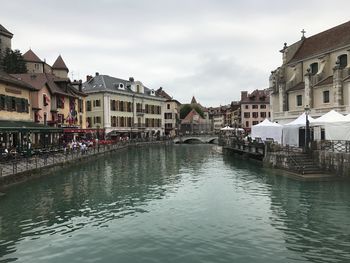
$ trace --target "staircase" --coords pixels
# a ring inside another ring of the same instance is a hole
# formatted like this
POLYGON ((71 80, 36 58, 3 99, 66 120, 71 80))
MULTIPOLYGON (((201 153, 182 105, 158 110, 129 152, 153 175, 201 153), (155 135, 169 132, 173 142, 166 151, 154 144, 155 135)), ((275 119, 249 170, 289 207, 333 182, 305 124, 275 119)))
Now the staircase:
POLYGON ((311 174, 322 174, 323 172, 314 162, 312 158, 309 154, 303 153, 294 153, 288 155, 288 165, 292 171, 296 172, 300 174, 306 174, 304 175, 311 174))

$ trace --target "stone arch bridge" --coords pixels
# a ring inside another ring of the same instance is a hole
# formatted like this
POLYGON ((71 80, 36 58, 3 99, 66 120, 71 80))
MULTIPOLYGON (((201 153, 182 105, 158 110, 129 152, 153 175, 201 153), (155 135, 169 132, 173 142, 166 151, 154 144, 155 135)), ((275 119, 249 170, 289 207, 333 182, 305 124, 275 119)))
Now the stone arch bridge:
POLYGON ((173 139, 173 141, 175 144, 180 143, 186 143, 190 144, 193 143, 207 143, 218 144, 218 136, 216 135, 185 135, 183 136, 178 136, 173 139))

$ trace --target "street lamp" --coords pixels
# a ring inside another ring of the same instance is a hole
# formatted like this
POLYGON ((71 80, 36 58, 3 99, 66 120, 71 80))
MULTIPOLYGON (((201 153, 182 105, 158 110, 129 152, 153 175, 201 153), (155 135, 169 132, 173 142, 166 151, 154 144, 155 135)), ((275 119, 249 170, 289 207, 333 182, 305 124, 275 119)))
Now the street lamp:
POLYGON ((306 119, 305 134, 305 152, 308 153, 310 149, 309 145, 310 143, 310 128, 308 116, 310 113, 310 109, 308 105, 306 105, 305 110, 306 119))

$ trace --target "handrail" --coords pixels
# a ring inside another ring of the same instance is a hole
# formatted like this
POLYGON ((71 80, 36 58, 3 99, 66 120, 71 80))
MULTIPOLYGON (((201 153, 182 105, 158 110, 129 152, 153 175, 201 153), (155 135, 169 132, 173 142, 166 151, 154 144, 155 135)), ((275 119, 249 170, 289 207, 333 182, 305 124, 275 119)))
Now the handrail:
POLYGON ((296 159, 296 155, 295 152, 291 151, 289 147, 287 147, 287 156, 288 162, 291 161, 296 168, 296 171, 301 172, 299 173, 304 174, 305 172, 305 167, 299 164, 296 159))

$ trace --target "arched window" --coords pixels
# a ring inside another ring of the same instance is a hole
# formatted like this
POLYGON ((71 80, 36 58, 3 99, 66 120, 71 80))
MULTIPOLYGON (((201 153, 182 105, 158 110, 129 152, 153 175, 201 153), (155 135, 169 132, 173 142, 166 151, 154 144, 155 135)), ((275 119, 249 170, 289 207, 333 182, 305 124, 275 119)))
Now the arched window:
POLYGON ((338 57, 338 59, 340 68, 342 68, 342 69, 346 67, 347 67, 347 55, 345 54, 341 55, 338 57))
POLYGON ((310 68, 311 72, 309 72, 313 75, 317 74, 318 70, 318 63, 316 62, 317 63, 312 63, 310 66, 310 68))

